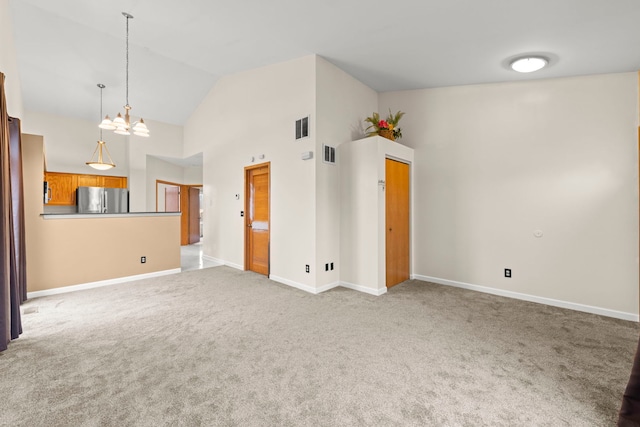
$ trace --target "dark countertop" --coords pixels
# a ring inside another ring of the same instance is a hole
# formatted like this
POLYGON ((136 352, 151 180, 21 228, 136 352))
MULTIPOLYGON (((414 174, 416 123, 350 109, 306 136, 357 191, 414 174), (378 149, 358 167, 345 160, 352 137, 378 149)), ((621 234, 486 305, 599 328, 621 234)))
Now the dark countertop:
POLYGON ((91 219, 114 218, 146 217, 175 216, 180 216, 182 212, 130 212, 126 213, 43 213, 39 215, 45 219, 91 219))

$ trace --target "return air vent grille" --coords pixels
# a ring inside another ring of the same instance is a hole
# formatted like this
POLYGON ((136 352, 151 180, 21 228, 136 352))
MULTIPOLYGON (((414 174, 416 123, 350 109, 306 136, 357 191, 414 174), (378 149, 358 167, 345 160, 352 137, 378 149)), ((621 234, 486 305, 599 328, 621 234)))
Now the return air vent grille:
POLYGON ((308 116, 301 119, 297 120, 296 121, 295 128, 296 136, 296 140, 298 140, 309 136, 309 118, 308 116))
POLYGON ((323 160, 325 163, 334 164, 336 163, 336 151, 335 147, 330 146, 326 145, 323 145, 323 160))

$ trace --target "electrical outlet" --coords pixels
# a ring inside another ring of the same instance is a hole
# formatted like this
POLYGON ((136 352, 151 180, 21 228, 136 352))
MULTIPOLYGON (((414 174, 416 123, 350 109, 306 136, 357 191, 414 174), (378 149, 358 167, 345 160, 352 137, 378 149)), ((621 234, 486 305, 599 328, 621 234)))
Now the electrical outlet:
POLYGON ((140 261, 142 264, 146 263, 146 256, 142 256, 140 260, 140 261))
POLYGON ((305 265, 305 271, 306 273, 310 273, 310 267, 309 265, 305 265))
POLYGON ((512 274, 511 269, 505 269, 504 272, 505 277, 510 278, 512 277, 512 274))
POLYGON ((330 264, 330 270, 334 270, 334 264, 332 261, 330 264))

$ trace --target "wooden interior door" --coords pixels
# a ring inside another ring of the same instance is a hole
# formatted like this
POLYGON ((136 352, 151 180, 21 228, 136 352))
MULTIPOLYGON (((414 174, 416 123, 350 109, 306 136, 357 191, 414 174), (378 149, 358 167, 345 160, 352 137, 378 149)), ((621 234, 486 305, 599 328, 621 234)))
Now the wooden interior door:
POLYGON ((266 163, 245 169, 245 269, 269 276, 269 271, 270 211, 270 164, 266 163))
POLYGON ((386 284, 387 288, 391 287, 410 278, 410 236, 409 231, 410 213, 410 165, 390 159, 386 159, 386 210, 386 284))
POLYGON ((189 244, 199 243, 200 239, 200 188, 196 187, 189 187, 189 227, 188 225, 189 232, 189 244))
POLYGON ((175 186, 176 187, 165 187, 165 212, 180 212, 180 196, 179 187, 175 186))

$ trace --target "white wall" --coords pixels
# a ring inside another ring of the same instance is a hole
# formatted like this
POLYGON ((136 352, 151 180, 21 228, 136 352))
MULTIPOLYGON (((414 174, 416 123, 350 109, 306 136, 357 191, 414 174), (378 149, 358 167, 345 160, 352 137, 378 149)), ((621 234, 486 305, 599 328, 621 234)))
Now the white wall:
POLYGON ((45 113, 30 111, 25 111, 23 123, 23 132, 31 134, 44 136, 47 170, 54 172, 63 172, 85 174, 96 174, 116 176, 128 176, 128 159, 127 138, 109 131, 103 131, 103 139, 116 167, 109 170, 99 172, 85 164, 90 160, 99 139, 99 129, 96 122, 45 113))
POLYGON ((145 120, 151 135, 148 139, 135 136, 130 136, 129 151, 129 166, 130 210, 134 212, 155 211, 155 177, 151 179, 152 184, 148 185, 149 179, 147 171, 147 155, 154 155, 178 158, 183 158, 183 127, 155 121, 145 120), (149 199, 148 193, 152 191, 154 195, 153 199, 149 199))
POLYGON ((146 210, 150 212, 156 211, 156 205, 159 211, 164 211, 164 187, 162 190, 158 189, 158 200, 156 204, 156 180, 166 181, 177 184, 183 184, 184 172, 184 168, 157 158, 151 156, 147 156, 146 169, 146 210))
POLYGON ((159 211, 164 211, 164 186, 161 191, 159 186, 156 193, 156 180, 166 181, 177 184, 194 185, 202 184, 202 175, 203 171, 202 167, 195 167, 191 166, 183 167, 151 156, 147 156, 146 171, 146 210, 151 212, 156 211, 156 205, 159 211), (158 199, 156 202, 156 194, 158 199))
POLYGON ((203 166, 189 166, 183 168, 183 184, 193 185, 202 184, 203 180, 203 166))
POLYGON ((337 156, 335 166, 323 162, 323 143, 337 148, 341 144, 364 137, 364 119, 377 109, 378 96, 376 92, 324 59, 316 56, 316 121, 315 125, 316 135, 315 159, 316 163, 316 258, 315 267, 318 289, 338 282, 340 278, 340 232, 340 157, 337 156), (334 262, 334 271, 325 272, 325 264, 334 262))
POLYGON ((436 278, 634 314, 638 313, 638 179, 637 171, 638 78, 635 72, 515 83, 469 86, 386 93, 380 95, 380 110, 407 111, 402 124, 405 144, 415 148, 415 215, 413 273, 424 278, 436 278), (512 268, 513 279, 504 278, 504 268, 512 268), (541 238, 534 237, 534 229, 545 233, 541 238))
POLYGON ((315 161, 301 161, 300 154, 315 149, 315 136, 296 142, 294 130, 295 120, 310 114, 312 126, 315 119, 315 56, 310 56, 227 76, 220 79, 185 125, 185 158, 202 151, 204 171, 203 182, 205 219, 204 224, 204 253, 241 269, 244 264, 244 219, 239 215, 244 208, 244 167, 265 162, 271 162, 271 275, 273 279, 286 281, 292 285, 315 290, 315 276, 304 271, 305 264, 313 265, 315 261, 315 161), (241 195, 236 201, 235 194, 241 195))
POLYGON ((20 82, 17 63, 15 47, 10 16, 9 0, 0 0, 0 72, 4 73, 6 77, 4 87, 8 113, 12 117, 23 118, 24 115, 20 82))
POLYGON ((383 295, 386 291, 386 198, 385 187, 379 183, 386 180, 386 159, 391 158, 409 163, 411 170, 411 182, 414 178, 414 154, 412 149, 404 145, 378 136, 374 136, 342 144, 339 148, 339 154, 342 162, 340 166, 340 217, 341 223, 340 254, 342 266, 340 272, 340 282, 344 286, 375 295, 383 295))

